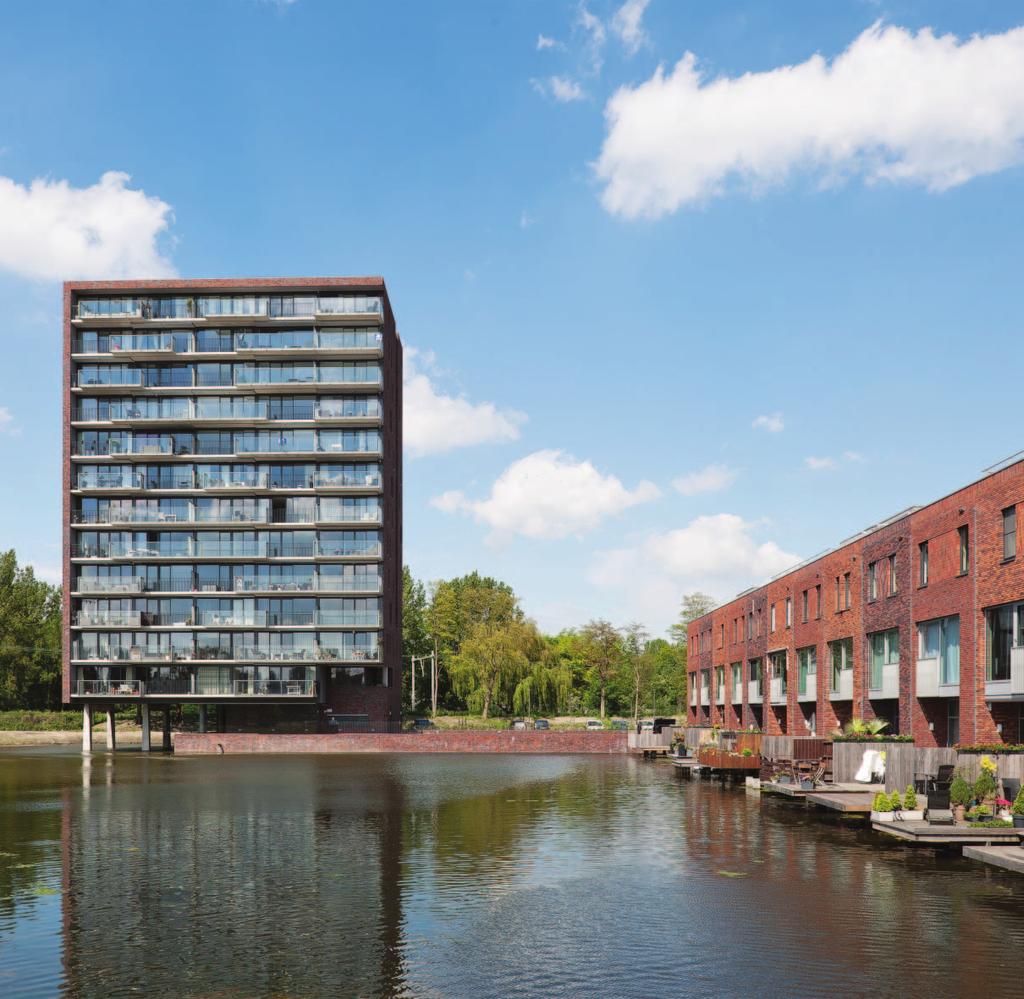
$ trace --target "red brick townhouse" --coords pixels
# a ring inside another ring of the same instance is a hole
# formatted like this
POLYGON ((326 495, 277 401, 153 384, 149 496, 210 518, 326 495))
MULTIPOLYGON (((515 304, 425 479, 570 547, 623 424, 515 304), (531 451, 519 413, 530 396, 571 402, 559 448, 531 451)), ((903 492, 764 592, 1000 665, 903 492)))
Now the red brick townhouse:
POLYGON ((854 717, 886 719, 891 733, 912 734, 921 746, 983 741, 1024 742, 1024 553, 1018 543, 1017 520, 1024 497, 1024 460, 1018 460, 932 503, 903 511, 709 612, 689 625, 689 725, 756 726, 768 734, 826 734, 854 717))

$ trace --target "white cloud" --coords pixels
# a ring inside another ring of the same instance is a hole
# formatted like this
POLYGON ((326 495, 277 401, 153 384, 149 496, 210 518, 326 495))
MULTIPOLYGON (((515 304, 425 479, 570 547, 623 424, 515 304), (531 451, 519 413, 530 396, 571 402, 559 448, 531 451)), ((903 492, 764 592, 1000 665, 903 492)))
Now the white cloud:
POLYGON ((681 476, 673 480, 672 485, 682 495, 689 496, 723 490, 732 484, 738 476, 738 470, 722 464, 711 464, 698 471, 681 476))
POLYGON ((0 406, 0 434, 6 433, 13 434, 17 432, 13 415, 7 407, 0 406))
POLYGON ((771 433, 776 433, 781 432, 784 428, 784 422, 782 413, 777 412, 772 414, 763 414, 756 417, 752 422, 751 426, 755 429, 763 429, 771 433))
POLYGON ((491 402, 472 403, 462 395, 449 395, 438 389, 431 377, 433 371, 431 355, 420 355, 414 348, 408 348, 405 353, 405 367, 403 381, 403 446, 412 457, 443 453, 457 448, 486 443, 500 443, 517 439, 526 415, 511 409, 500 409, 491 402))
POLYGON ((172 220, 171 206, 158 198, 127 187, 129 174, 109 170, 92 187, 74 188, 65 180, 35 179, 26 188, 7 177, 0 177, 0 268, 25 278, 48 280, 173 276, 174 268, 157 244, 172 220))
POLYGON ((601 474, 590 461, 579 461, 559 450, 540 450, 514 462, 494 481, 488 498, 472 501, 460 491, 449 491, 433 499, 432 505, 447 513, 463 512, 492 529, 491 541, 495 541, 516 534, 531 538, 555 539, 581 534, 598 526, 600 522, 631 507, 657 498, 661 493, 653 483, 641 480, 633 490, 628 490, 616 476, 601 474))
POLYGON ((585 49, 590 71, 594 75, 599 74, 603 66, 603 52, 606 40, 606 31, 602 20, 588 10, 585 2, 581 2, 578 9, 577 24, 582 30, 585 37, 585 49))
POLYGON ((607 135, 595 170, 606 185, 601 198, 607 211, 627 217, 660 217, 686 205, 723 195, 732 186, 755 193, 783 183, 799 171, 809 171, 831 183, 854 174, 871 181, 912 182, 937 192, 1024 161, 1024 27, 961 41, 952 35, 935 36, 929 28, 916 32, 875 23, 830 62, 817 54, 802 63, 734 77, 707 78, 689 52, 668 73, 662 66, 644 84, 619 88, 606 105, 607 135))
POLYGON ((581 100, 585 97, 585 93, 579 83, 563 76, 550 76, 545 80, 531 79, 531 84, 536 92, 544 96, 549 97, 561 103, 568 103, 581 100))
POLYGON ((819 457, 813 456, 809 456, 804 459, 805 467, 811 470, 834 470, 838 467, 838 463, 833 458, 826 456, 819 457))
POLYGON ((564 48, 563 43, 557 41, 556 39, 539 34, 537 39, 536 48, 537 51, 541 51, 549 49, 564 48))
POLYGON ((644 45, 648 42, 648 38, 641 24, 642 19, 650 0, 626 0, 613 17, 611 23, 612 30, 617 34, 629 54, 634 55, 644 45))
POLYGON ((799 557, 782 549, 774 541, 759 541, 755 536, 755 525, 736 515, 721 513, 696 518, 683 528, 645 536, 636 546, 598 552, 587 577, 591 583, 603 589, 621 593, 624 609, 628 613, 665 626, 677 617, 681 594, 693 590, 700 590, 724 599, 799 562, 799 557))

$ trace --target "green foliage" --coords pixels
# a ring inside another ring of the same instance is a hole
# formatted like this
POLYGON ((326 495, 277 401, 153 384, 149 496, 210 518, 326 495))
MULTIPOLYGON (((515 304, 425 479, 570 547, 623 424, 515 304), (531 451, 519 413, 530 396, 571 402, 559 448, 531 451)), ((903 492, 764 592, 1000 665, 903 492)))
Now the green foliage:
POLYGON ((957 771, 950 786, 950 800, 952 804, 966 806, 970 804, 974 796, 974 790, 971 785, 965 780, 961 774, 957 771))
POLYGON ((751 757, 754 755, 753 750, 748 747, 743 749, 741 755, 744 757, 751 757))
POLYGON ((1024 786, 1022 786, 1015 799, 1012 806, 1012 814, 1019 815, 1024 815, 1024 786))
POLYGON ((888 742, 903 743, 912 743, 915 741, 913 735, 885 735, 851 734, 840 733, 836 732, 831 737, 834 742, 861 743, 888 742))
POLYGON ((917 794, 912 784, 906 788, 904 796, 903 806, 907 811, 916 811, 918 806, 917 794))
POLYGON ((669 630, 674 643, 687 647, 687 630, 689 623, 698 618, 703 616, 716 606, 716 601, 710 595, 697 591, 683 595, 679 619, 669 630))
POLYGON ((884 791, 878 791, 874 797, 872 805, 872 810, 881 813, 887 813, 893 810, 891 798, 884 791))
POLYGON ((1006 828, 1012 826, 1012 821, 995 819, 984 821, 975 821, 969 823, 970 827, 977 828, 1006 828))
POLYGON ((589 622, 580 632, 581 650, 587 662, 588 668, 588 681, 599 693, 600 718, 605 719, 607 705, 607 691, 609 683, 617 671, 621 669, 624 657, 621 634, 609 623, 601 618, 589 622))
POLYGON ((900 793, 894 789, 890 796, 890 806, 893 811, 900 811, 903 807, 903 802, 900 793))
POLYGON ((954 747, 957 751, 967 753, 1021 754, 1024 754, 1024 744, 980 743, 973 743, 971 744, 958 744, 954 747))
POLYGON ((14 550, 0 554, 0 709, 25 709, 58 708, 61 701, 60 682, 61 660, 61 590, 37 579, 31 567, 18 568, 14 550))
POLYGON ((983 768, 980 773, 974 785, 974 794, 980 801, 991 797, 995 795, 997 787, 995 778, 992 771, 987 768, 983 768))

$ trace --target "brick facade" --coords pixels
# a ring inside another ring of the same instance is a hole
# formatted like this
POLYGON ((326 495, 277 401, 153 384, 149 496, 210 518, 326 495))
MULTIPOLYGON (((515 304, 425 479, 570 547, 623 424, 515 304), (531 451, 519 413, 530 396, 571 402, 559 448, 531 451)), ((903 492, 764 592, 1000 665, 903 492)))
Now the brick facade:
MULTIPOLYGON (((691 692, 688 723, 741 727, 756 726, 768 734, 826 734, 854 718, 885 717, 893 733, 912 734, 920 746, 945 745, 954 742, 1024 741, 1024 674, 1003 685, 986 683, 988 611, 1024 599, 1024 558, 1019 542, 1010 558, 1004 558, 1003 511, 1024 504, 1024 461, 1018 461, 926 506, 908 510, 847 541, 843 545, 746 592, 691 623, 688 630, 691 692), (920 626, 954 618, 959 624, 959 685, 944 685, 939 696, 918 694, 920 626), (872 685, 872 641, 896 655, 895 631, 898 638, 898 687, 894 690, 872 685), (832 693, 832 654, 842 640, 852 641, 852 690, 832 693), (798 654, 813 648, 817 666, 815 698, 799 696, 798 654), (771 703, 770 654, 786 655, 786 703, 771 703), (762 698, 750 702, 748 688, 752 661, 761 661, 762 698), (742 704, 733 706, 731 663, 742 662, 742 704), (714 704, 714 669, 725 665, 726 704, 714 704), (700 670, 711 670, 710 706, 701 695, 700 670), (922 578, 922 547, 927 544, 927 581, 922 578), (791 601, 791 621, 786 620, 786 599, 791 601)), ((1024 644, 1024 607, 1012 642, 1024 644)))

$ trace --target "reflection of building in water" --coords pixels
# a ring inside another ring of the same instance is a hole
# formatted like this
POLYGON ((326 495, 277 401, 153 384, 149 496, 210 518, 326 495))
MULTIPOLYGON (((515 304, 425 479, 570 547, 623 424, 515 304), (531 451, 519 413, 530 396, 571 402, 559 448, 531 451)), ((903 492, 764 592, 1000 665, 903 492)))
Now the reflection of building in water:
POLYGON ((400 951, 402 912, 400 873, 403 797, 401 783, 389 776, 384 766, 362 763, 331 775, 311 761, 220 761, 196 771, 187 785, 152 759, 140 762, 145 772, 137 784, 124 782, 138 774, 119 774, 107 785, 95 765, 90 787, 80 796, 69 793, 62 830, 65 896, 64 959, 69 992, 74 995, 101 995, 104 983, 116 982, 120 990, 175 987, 176 994, 209 996, 389 994, 402 978, 400 951))

